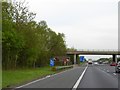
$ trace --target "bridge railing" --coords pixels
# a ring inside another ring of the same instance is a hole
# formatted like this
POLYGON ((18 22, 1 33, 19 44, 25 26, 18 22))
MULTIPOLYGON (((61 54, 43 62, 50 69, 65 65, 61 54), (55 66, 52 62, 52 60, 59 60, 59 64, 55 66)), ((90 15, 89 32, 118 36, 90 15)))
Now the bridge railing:
POLYGON ((109 51, 110 52, 111 51, 112 52, 116 51, 114 52, 120 52, 120 49, 77 49, 77 51, 107 51, 105 52, 109 51))

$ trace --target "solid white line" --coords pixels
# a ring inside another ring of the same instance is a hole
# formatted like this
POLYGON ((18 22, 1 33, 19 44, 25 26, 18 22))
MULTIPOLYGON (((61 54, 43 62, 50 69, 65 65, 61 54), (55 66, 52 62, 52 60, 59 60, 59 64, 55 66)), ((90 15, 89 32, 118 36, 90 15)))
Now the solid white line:
POLYGON ((88 65, 84 70, 83 72, 73 87, 73 89, 71 90, 76 90, 83 77, 88 67, 88 65))
POLYGON ((54 76, 57 75, 61 74, 67 71, 74 70, 76 68, 71 68, 71 69, 60 72, 55 74, 46 76, 47 77, 41 78, 36 80, 23 85, 16 87, 14 88, 18 89, 16 88, 21 88, 29 85, 37 82, 43 80, 54 76))
POLYGON ((47 75, 46 77, 33 81, 24 85, 23 85, 16 87, 16 89, 19 88, 21 88, 28 85, 32 84, 41 80, 43 80, 49 77, 47 75))
POLYGON ((51 76, 49 75, 47 76, 45 77, 48 78, 51 76))

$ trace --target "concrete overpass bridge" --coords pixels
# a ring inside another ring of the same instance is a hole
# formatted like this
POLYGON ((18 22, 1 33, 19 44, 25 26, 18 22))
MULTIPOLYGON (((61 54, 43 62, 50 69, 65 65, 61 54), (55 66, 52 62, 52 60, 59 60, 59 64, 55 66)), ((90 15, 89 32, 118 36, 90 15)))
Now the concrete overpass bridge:
POLYGON ((117 62, 117 57, 115 56, 120 55, 120 50, 86 50, 80 49, 82 50, 69 51, 68 50, 66 54, 69 55, 74 55, 74 64, 76 64, 76 59, 77 55, 112 55, 113 57, 113 61, 116 62, 117 62))

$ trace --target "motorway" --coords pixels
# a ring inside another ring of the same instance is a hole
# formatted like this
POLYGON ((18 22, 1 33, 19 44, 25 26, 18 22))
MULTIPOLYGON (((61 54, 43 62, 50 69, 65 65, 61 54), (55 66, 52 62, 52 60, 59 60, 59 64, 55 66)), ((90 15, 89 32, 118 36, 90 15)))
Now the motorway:
POLYGON ((16 86, 16 90, 18 89, 25 88, 63 88, 76 90, 77 89, 81 89, 79 90, 86 88, 102 88, 106 89, 108 88, 112 88, 111 90, 115 89, 114 88, 118 88, 118 87, 120 83, 119 84, 120 75, 116 73, 115 74, 114 66, 104 65, 86 65, 79 67, 75 67, 72 69, 67 70, 57 74, 45 77, 45 78, 37 80, 21 86, 17 87, 16 86))

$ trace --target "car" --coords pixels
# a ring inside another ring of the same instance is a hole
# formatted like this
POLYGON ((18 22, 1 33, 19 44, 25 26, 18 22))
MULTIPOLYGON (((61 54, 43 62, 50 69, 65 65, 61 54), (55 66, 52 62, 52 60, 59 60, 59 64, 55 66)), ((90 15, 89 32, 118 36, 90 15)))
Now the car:
POLYGON ((94 62, 94 65, 98 65, 98 62, 94 62))
POLYGON ((97 62, 100 64, 103 64, 103 62, 101 61, 97 62))
POLYGON ((92 64, 92 60, 90 60, 89 59, 88 64, 92 64))
POLYGON ((109 65, 112 66, 116 66, 118 64, 114 62, 113 62, 109 65))
POLYGON ((120 72, 120 60, 115 67, 115 71, 116 73, 120 72))
POLYGON ((103 64, 108 64, 109 62, 108 61, 104 61, 103 64))

